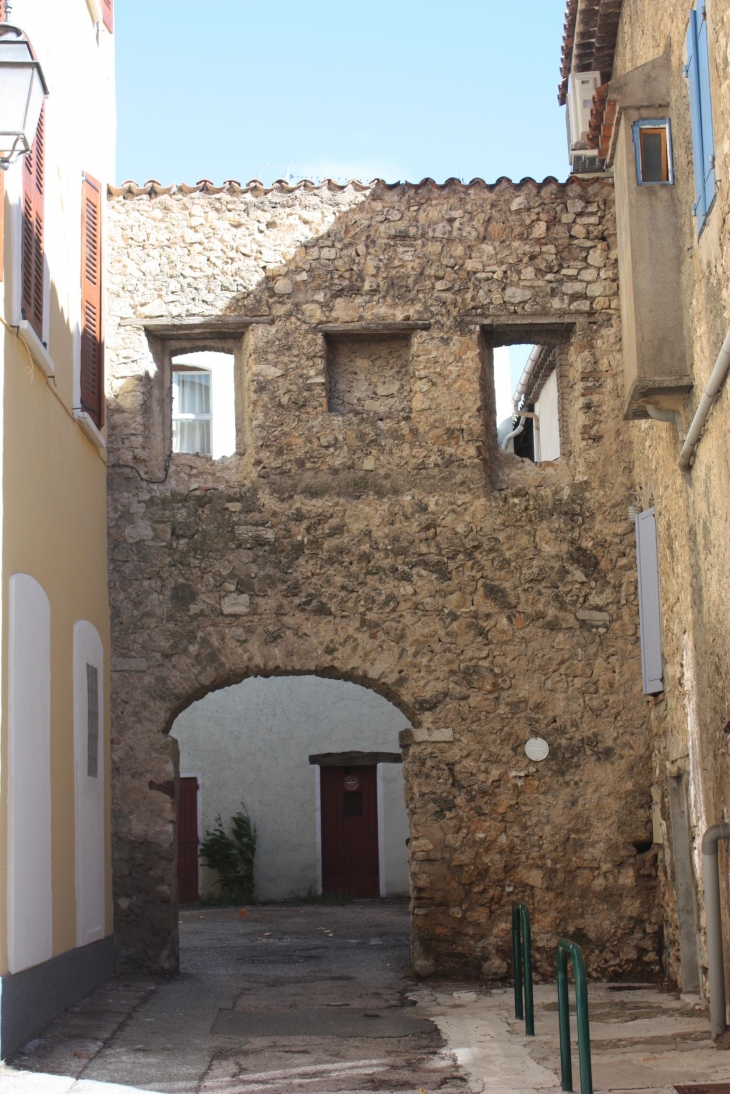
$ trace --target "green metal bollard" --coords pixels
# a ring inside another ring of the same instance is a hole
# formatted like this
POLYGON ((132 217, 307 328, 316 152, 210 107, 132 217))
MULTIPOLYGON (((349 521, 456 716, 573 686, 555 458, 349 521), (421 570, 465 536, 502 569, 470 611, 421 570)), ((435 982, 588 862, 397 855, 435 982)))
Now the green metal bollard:
POLYGON ((515 1006, 515 1018, 526 1020, 526 1035, 534 1037, 534 1014, 530 918, 528 909, 524 903, 514 902, 512 908, 512 930, 515 1006), (524 993, 524 1011, 523 1008, 523 991, 524 993))
POLYGON ((563 1091, 573 1091, 570 1037, 570 1023, 568 981, 568 956, 572 956, 575 984, 581 1094, 593 1094, 586 970, 582 950, 578 944, 565 939, 560 939, 557 948, 557 973, 561 1077, 561 1086, 563 1091))

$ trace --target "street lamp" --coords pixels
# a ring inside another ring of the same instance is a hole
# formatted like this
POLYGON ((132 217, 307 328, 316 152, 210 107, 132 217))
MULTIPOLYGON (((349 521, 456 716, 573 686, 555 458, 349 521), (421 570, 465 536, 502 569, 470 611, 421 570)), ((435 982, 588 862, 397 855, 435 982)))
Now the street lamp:
POLYGON ((34 58, 31 46, 19 28, 7 23, 0 23, 0 169, 5 170, 19 158, 30 151, 38 123, 44 99, 48 92, 46 82, 39 62, 34 58))

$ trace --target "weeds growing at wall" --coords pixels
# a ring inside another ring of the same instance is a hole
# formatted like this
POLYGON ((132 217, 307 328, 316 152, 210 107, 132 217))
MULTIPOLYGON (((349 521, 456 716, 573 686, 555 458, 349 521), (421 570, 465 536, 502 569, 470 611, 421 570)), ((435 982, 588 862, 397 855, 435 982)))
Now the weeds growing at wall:
POLYGON ((242 809, 231 818, 231 833, 225 832, 220 813, 216 816, 214 829, 207 830, 200 846, 200 858, 203 864, 217 872, 216 886, 222 900, 234 904, 252 903, 254 895, 254 863, 257 840, 256 830, 242 802, 242 809))

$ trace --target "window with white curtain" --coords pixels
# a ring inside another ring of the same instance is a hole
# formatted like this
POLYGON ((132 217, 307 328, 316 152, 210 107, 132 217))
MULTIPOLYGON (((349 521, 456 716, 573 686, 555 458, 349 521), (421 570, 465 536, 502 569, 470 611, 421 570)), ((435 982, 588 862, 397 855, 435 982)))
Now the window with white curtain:
POLYGON ((173 371, 172 397, 173 452, 210 455, 212 451, 211 443, 212 425, 211 400, 211 371, 189 369, 177 370, 173 371))

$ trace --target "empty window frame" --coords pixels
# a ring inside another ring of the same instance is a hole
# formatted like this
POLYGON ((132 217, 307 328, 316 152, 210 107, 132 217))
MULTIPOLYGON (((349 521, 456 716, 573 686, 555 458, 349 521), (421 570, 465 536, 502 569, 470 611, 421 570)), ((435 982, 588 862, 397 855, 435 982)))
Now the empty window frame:
POLYGON ((686 39, 687 61, 685 69, 689 87, 691 125, 695 183, 695 200, 692 213, 696 216, 698 235, 702 229, 716 194, 715 155, 710 82, 710 66, 706 4, 705 0, 698 0, 696 8, 691 11, 686 39))
POLYGON ((507 347, 495 347, 493 355, 495 391, 497 410, 498 442, 503 450, 536 462, 550 462, 561 457, 561 428, 557 357, 550 348, 539 344, 513 344, 507 347))
POLYGON ((171 362, 172 410, 172 448, 175 453, 199 454, 217 459, 235 454, 236 448, 236 401, 234 387, 234 357, 232 353, 204 350, 173 354, 171 362))
POLYGON ((637 181, 639 185, 656 184, 673 185, 674 179, 670 119, 647 119, 638 121, 633 124, 633 135, 636 157, 637 181))
POLYGON ((211 440, 211 373, 205 370, 183 369, 173 369, 173 381, 172 385, 173 399, 172 407, 173 451, 177 453, 185 453, 207 455, 212 455, 211 440))
POLYGON ((87 663, 86 667, 87 681, 87 776, 91 778, 98 778, 99 738, 99 690, 98 669, 94 666, 87 663))

